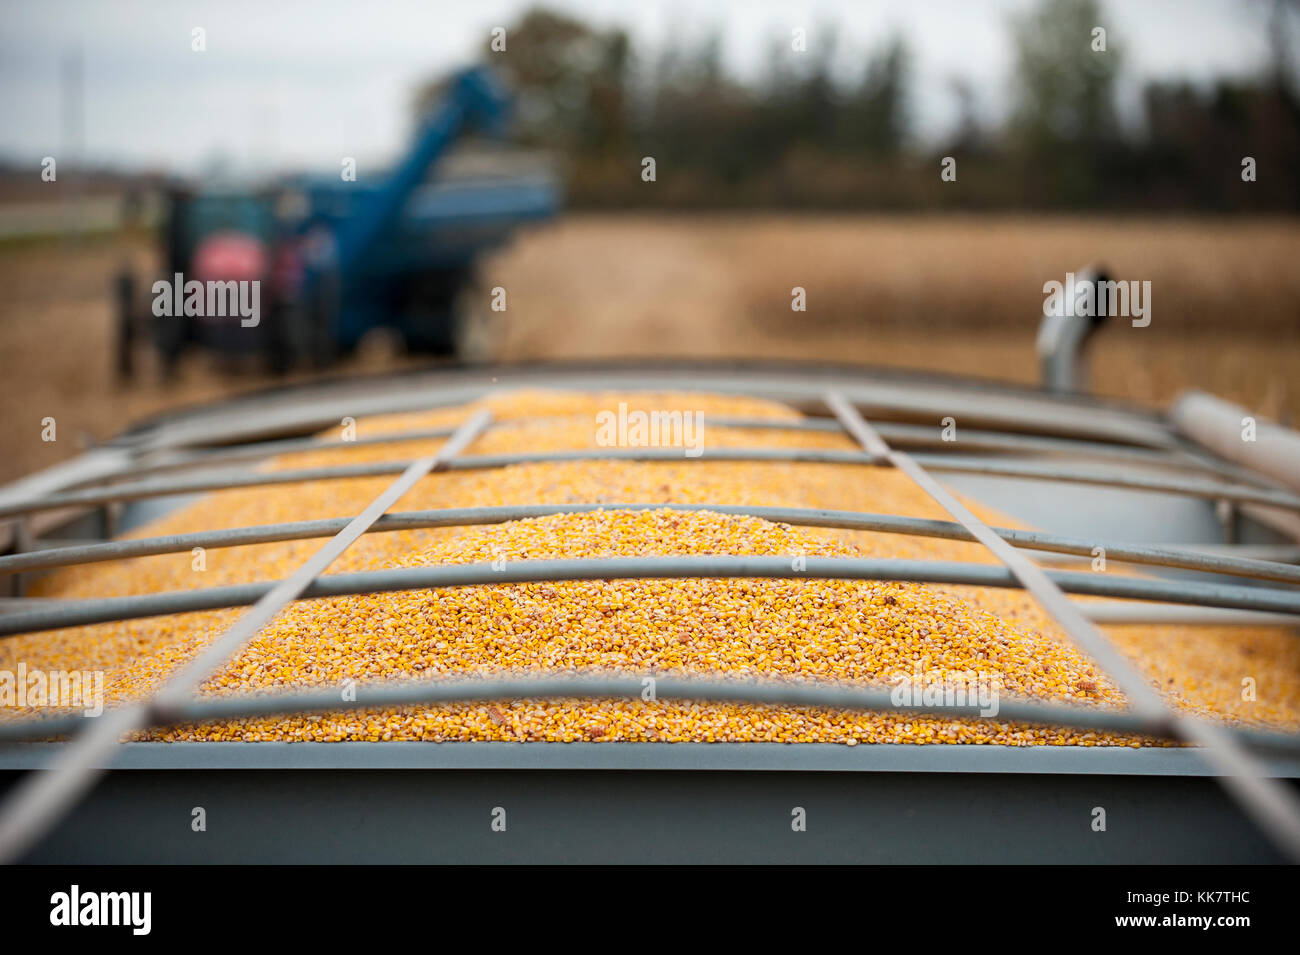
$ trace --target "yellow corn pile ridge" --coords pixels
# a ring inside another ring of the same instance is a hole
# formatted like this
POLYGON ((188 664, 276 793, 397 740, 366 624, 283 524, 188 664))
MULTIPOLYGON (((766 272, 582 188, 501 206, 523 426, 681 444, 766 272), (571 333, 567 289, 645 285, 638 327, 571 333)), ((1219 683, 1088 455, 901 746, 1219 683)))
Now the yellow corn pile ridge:
MULTIPOLYGON (((1001 698, 1116 706, 1124 700, 1111 682, 1020 591, 865 581, 690 579, 506 584, 312 600, 293 604, 204 686, 204 694, 223 694, 383 679, 583 671, 844 681, 881 688, 915 676, 994 683, 1001 698)), ((495 505, 597 503, 608 509, 490 525, 366 535, 330 568, 330 573, 437 564, 611 556, 742 555, 861 556, 995 562, 979 545, 899 535, 805 528, 708 512, 618 510, 618 502, 780 506, 856 510, 945 519, 947 515, 904 476, 888 468, 776 462, 606 461, 543 463, 429 475, 401 500, 395 510, 495 505)), ((451 740, 871 742, 1142 745, 1152 741, 1075 730, 1014 725, 992 718, 958 720, 774 706, 631 701, 527 700, 257 719, 155 732, 149 738, 172 740, 451 740)), ((1176 707, 1242 725, 1294 731, 1300 727, 1300 640, 1283 628, 1132 627, 1109 628, 1108 634, 1176 707), (1254 680, 1255 699, 1243 699, 1243 679, 1254 680)), ((459 408, 359 420, 358 438, 460 423, 480 407, 490 407, 499 423, 465 451, 469 455, 590 448, 597 444, 597 413, 614 409, 700 411, 707 415, 795 419, 796 412, 771 402, 708 394, 512 392, 459 408)), ((239 616, 233 609, 34 634, 0 642, 0 668, 104 669, 107 705, 143 697, 239 616)), ((62 597, 122 595, 270 580, 287 575, 323 544, 314 540, 210 550, 201 561, 188 553, 69 568, 38 581, 35 594, 62 597)), ((209 495, 132 535, 147 536, 356 514, 393 479, 382 477, 231 490, 209 495)), ((265 467, 277 469, 404 459, 430 453, 442 442, 423 440, 281 455, 265 467)), ((838 433, 707 427, 704 447, 856 448, 838 433)), ((976 506, 987 522, 1014 527, 1014 521, 976 506)), ((10 709, 7 716, 46 715, 10 709)))

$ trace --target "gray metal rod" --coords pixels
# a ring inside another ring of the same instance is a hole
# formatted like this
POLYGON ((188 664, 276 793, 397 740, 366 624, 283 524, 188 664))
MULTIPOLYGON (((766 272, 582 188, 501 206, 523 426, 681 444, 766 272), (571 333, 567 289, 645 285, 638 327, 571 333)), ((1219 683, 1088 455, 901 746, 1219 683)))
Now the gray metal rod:
MULTIPOLYGON (((0 518, 72 506, 96 506, 112 502, 200 492, 315 481, 399 475, 411 465, 410 459, 277 471, 218 471, 189 476, 147 480, 59 493, 35 500, 18 502, 0 507, 0 518)), ((608 459, 646 461, 700 459, 686 457, 680 448, 595 448, 590 450, 464 457, 448 466, 447 470, 493 469, 514 464, 608 459)), ((723 449, 705 450, 703 457, 713 460, 827 463, 862 463, 860 454, 852 451, 830 451, 811 449, 723 449)))
POLYGON ((41 499, 21 502, 0 507, 0 518, 65 507, 96 506, 113 502, 231 489, 313 481, 401 475, 413 462, 409 460, 388 462, 378 462, 281 471, 224 471, 177 478, 161 478, 58 493, 41 499))
MULTIPOLYGON (((1292 575, 1285 573, 1275 576, 1271 566, 1296 567, 1291 548, 1280 547, 1272 549, 1243 546, 1237 549, 1231 546, 1217 548, 1196 543, 1149 544, 1154 551, 1169 551, 1176 555, 1193 555, 1188 561, 1167 562, 1163 560, 1114 558, 1118 563, 1174 567, 1253 578, 1293 582, 1292 575), (1259 574, 1240 568, 1232 571, 1203 564, 1196 559, 1202 556, 1249 560, 1261 560, 1271 568, 1259 574), (1240 558, 1234 558, 1233 553, 1240 553, 1240 558)), ((1024 546, 1027 553, 1038 563, 1054 566, 1075 566, 1088 555, 1074 551, 1053 551, 1024 546)), ((1107 547, 1106 541, 1097 540, 1096 546, 1107 547)), ((1109 561, 1113 556, 1108 549, 1105 554, 1109 561)), ((1023 546, 1017 542, 1010 541, 1015 546, 1023 546)))
POLYGON ((0 805, 0 862, 12 861, 42 837, 81 798, 103 771, 104 758, 116 748, 125 734, 139 730, 147 720, 149 707, 184 704, 203 681, 216 671, 289 603, 302 595, 312 582, 420 479, 437 470, 476 439, 491 421, 491 412, 485 409, 470 417, 436 453, 413 461, 407 469, 331 540, 288 577, 271 587, 224 633, 168 678, 148 703, 126 705, 101 718, 60 753, 46 773, 25 776, 0 805))
MULTIPOLYGON (((386 515, 373 524, 368 533, 424 528, 491 524, 561 514, 599 511, 664 509, 749 516, 796 525, 895 533, 944 539, 974 541, 974 536, 959 523, 862 512, 799 508, 635 503, 513 505, 402 512, 386 515)), ((0 575, 79 564, 190 551, 193 547, 218 548, 329 536, 346 526, 348 518, 335 518, 67 546, 0 556, 0 575)), ((1300 584, 1300 567, 1271 561, 1197 552, 1194 548, 1120 543, 1002 528, 990 529, 1016 547, 1087 557, 1100 545, 1109 560, 1178 568, 1300 584)))
MULTIPOLYGON (((522 560, 502 564, 480 563, 403 568, 322 576, 302 592, 302 598, 310 598, 494 584, 608 579, 720 578, 825 579, 903 581, 1011 588, 1022 586, 1010 569, 995 565, 939 561, 861 558, 799 557, 797 571, 791 557, 706 555, 702 556, 522 560)), ((0 636, 254 604, 273 587, 268 582, 141 595, 61 601, 0 615, 0 636)), ((1071 593, 1127 599, 1170 602, 1300 615, 1300 591, 1127 577, 1108 573, 1046 571, 1053 584, 1071 593)))
POLYGON ((1169 413, 1173 426, 1192 440, 1224 459, 1246 467, 1294 489, 1300 490, 1300 433, 1269 421, 1257 421, 1246 409, 1204 392, 1193 390, 1181 394, 1169 413), (1243 440, 1243 426, 1249 419, 1254 429, 1251 440, 1243 440))
POLYGON ((1296 564, 1300 563, 1300 545, 1292 544, 1207 543, 1203 542, 1153 542, 1150 546, 1168 549, 1194 551, 1198 553, 1215 556, 1229 556, 1254 559, 1275 563, 1296 564))
MULTIPOLYGON (((127 482, 107 487, 70 491, 0 506, 0 518, 66 507, 99 505, 116 501, 279 484, 400 474, 412 463, 408 460, 277 471, 235 471, 176 478, 127 482)), ((1300 511, 1300 497, 1285 491, 1215 481, 1126 474, 1098 469, 1084 470, 1037 462, 919 454, 913 458, 928 470, 1073 482, 1259 504, 1300 511)), ((598 448, 569 451, 466 456, 450 461, 447 470, 473 470, 499 468, 518 464, 594 460, 661 461, 731 461, 854 464, 880 464, 871 455, 853 451, 776 448, 741 449, 733 448, 705 449, 700 456, 687 457, 680 448, 598 448)))
POLYGON ((1203 472, 1223 478, 1276 490, 1287 490, 1275 482, 1240 467, 1220 462, 1210 457, 1179 449, 1161 450, 1070 439, 1061 439, 1042 436, 968 430, 962 430, 958 442, 943 441, 938 427, 873 422, 879 433, 891 446, 912 450, 923 449, 951 452, 959 449, 963 452, 1004 453, 1087 459, 1092 458, 1184 472, 1203 472))
POLYGON ((1044 462, 923 454, 913 454, 912 458, 928 470, 955 473, 969 473, 1040 480, 1048 480, 1188 495, 1197 497, 1263 504, 1293 510, 1300 509, 1300 497, 1286 490, 1191 478, 1162 477, 1153 475, 1126 475, 1099 468, 1089 470, 1058 466, 1044 462))
MULTIPOLYGON (((643 699, 647 686, 654 685, 656 699, 787 705, 890 712, 896 710, 956 718, 981 717, 977 708, 895 703, 888 691, 845 684, 732 679, 723 680, 648 674, 563 674, 386 681, 359 685, 346 701, 338 689, 308 689, 194 698, 181 706, 148 708, 148 728, 302 713, 522 699, 603 698, 643 699)), ((1170 725, 1146 719, 1124 709, 999 699, 996 718, 998 724, 1025 723, 1173 738, 1170 725)), ((62 716, 0 722, 0 744, 67 736, 85 726, 83 716, 62 716)), ((1300 753, 1300 735, 1236 728, 1230 730, 1245 746, 1283 753, 1300 753)))
POLYGON ((404 443, 450 437, 455 430, 452 426, 375 435, 350 440, 307 437, 257 442, 249 444, 171 452, 156 457, 148 456, 139 464, 116 472, 82 480, 68 485, 66 489, 85 488, 129 478, 133 479, 153 474, 204 467, 214 464, 266 459, 280 454, 338 450, 392 443, 404 443))
POLYGON ((883 460, 902 472, 953 516, 1004 565, 1006 571, 1016 579, 1061 626, 1113 679, 1130 700, 1135 711, 1150 718, 1166 712, 1163 702, 1147 682, 1072 603, 1051 576, 997 535, 951 493, 930 476, 917 458, 891 449, 875 430, 841 394, 830 391, 826 396, 826 404, 846 430, 875 461, 883 460))
MULTIPOLYGON (((962 450, 1076 456, 1126 461, 1182 471, 1197 470, 1268 486, 1274 484, 1244 470, 1186 450, 1161 450, 1081 440, 963 428, 960 440, 962 450)), ((70 484, 64 490, 96 486, 167 472, 200 468, 211 464, 263 459, 279 454, 324 450, 342 450, 379 444, 402 443, 446 437, 455 429, 445 427, 383 434, 348 440, 307 437, 257 442, 249 444, 172 453, 159 459, 70 484)), ((783 419, 725 416, 704 416, 707 426, 743 429, 819 432, 836 432, 842 430, 834 419, 814 417, 783 419)), ((935 448, 947 451, 952 445, 942 439, 940 427, 880 421, 875 425, 884 438, 903 448, 935 448)))
POLYGON ((844 396, 832 391, 825 396, 827 405, 844 426, 875 460, 883 452, 889 462, 906 474, 957 519, 1005 565, 1086 654, 1090 655, 1121 689, 1135 712, 1149 720, 1172 719, 1180 737, 1204 747, 1206 760, 1226 775, 1220 781, 1261 830, 1294 861, 1300 861, 1300 798, 1283 785, 1267 777, 1264 767, 1222 730, 1203 721, 1173 712, 1148 681, 1065 594, 1055 579, 996 534, 925 470, 917 457, 891 450, 844 396))
POLYGON ((446 369, 364 382, 358 387, 316 386, 229 402, 209 410, 164 421, 145 432, 127 436, 139 448, 158 448, 229 442, 240 437, 279 434, 291 429, 318 430, 333 426, 345 415, 360 416, 460 406, 500 391, 502 385, 586 391, 625 392, 704 391, 771 400, 818 414, 824 409, 819 398, 827 388, 836 387, 880 419, 935 421, 957 412, 970 427, 1080 438, 1175 450, 1180 443, 1154 414, 1087 399, 1057 400, 1027 388, 957 380, 882 369, 808 367, 789 363, 743 368, 674 361, 670 367, 665 364, 594 368, 590 364, 542 367, 517 366, 459 371, 446 369))
MULTIPOLYGON (((185 702, 152 704, 146 724, 151 728, 269 716, 513 699, 596 698, 644 699, 647 686, 653 687, 655 699, 746 703, 876 711, 904 710, 924 715, 988 719, 997 724, 1028 723, 1171 738, 1169 721, 1152 720, 1119 708, 999 700, 996 714, 985 716, 976 702, 961 706, 894 703, 889 690, 840 684, 766 680, 719 680, 648 674, 636 675, 604 674, 550 674, 539 676, 385 681, 358 685, 345 701, 339 687, 195 698, 185 702)), ((49 737, 56 727, 65 732, 85 723, 84 717, 24 721, 25 727, 0 727, 0 741, 49 737)), ((1300 738, 1268 733, 1276 745, 1300 747, 1300 738)))
POLYGON ((1293 615, 1190 605, 1147 603, 1136 604, 1130 601, 1079 602, 1080 610, 1094 623, 1106 625, 1129 625, 1140 624, 1231 627, 1300 627, 1300 618, 1293 615))
MULTIPOLYGON (((356 447, 403 443, 447 437, 455 431, 453 427, 438 428, 389 433, 349 440, 302 437, 209 449, 175 452, 154 463, 146 463, 68 485, 66 489, 97 487, 109 482, 176 470, 197 468, 216 463, 268 458, 280 454, 332 450, 348 450, 356 447)), ((705 424, 721 427, 825 432, 837 430, 834 422, 815 418, 779 419, 708 417, 705 424)), ((1125 449, 1158 459, 1163 452, 1140 449, 1125 449)), ((497 421, 492 427, 499 427, 510 422, 497 421)), ((1104 444, 1088 442, 1100 448, 1106 448, 1104 444)), ((984 449, 983 444, 970 445, 984 449)), ((1008 435, 1012 439, 1022 436, 1008 435)))

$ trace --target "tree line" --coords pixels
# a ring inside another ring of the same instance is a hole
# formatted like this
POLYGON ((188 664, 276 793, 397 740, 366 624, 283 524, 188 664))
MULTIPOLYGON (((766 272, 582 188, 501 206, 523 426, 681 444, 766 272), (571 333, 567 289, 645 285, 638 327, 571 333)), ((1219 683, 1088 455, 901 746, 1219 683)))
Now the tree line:
MULTIPOLYGON (((1043 0, 1007 23, 1013 52, 1012 103, 1006 120, 994 128, 980 121, 975 88, 958 77, 950 83, 959 118, 944 141, 921 146, 913 133, 913 57, 904 36, 893 36, 857 56, 857 72, 833 70, 839 56, 834 25, 822 24, 803 41, 817 48, 800 51, 798 34, 771 38, 760 80, 742 84, 723 70, 718 35, 673 42, 652 63, 639 56, 625 31, 601 28, 544 7, 529 9, 506 33, 505 55, 484 42, 483 60, 503 72, 516 93, 516 134, 525 142, 558 155, 571 205, 579 207, 1021 210, 1144 210, 1294 213, 1300 209, 1300 105, 1288 57, 1287 10, 1297 0, 1272 0, 1272 15, 1260 23, 1270 31, 1272 59, 1250 80, 1150 82, 1141 91, 1141 128, 1119 122, 1116 105, 1117 83, 1127 62, 1125 38, 1096 30, 1106 22, 1097 0, 1043 0), (647 155, 655 160, 655 187, 648 188, 641 173, 647 155)), ((437 91, 433 83, 419 91, 419 103, 437 91)))

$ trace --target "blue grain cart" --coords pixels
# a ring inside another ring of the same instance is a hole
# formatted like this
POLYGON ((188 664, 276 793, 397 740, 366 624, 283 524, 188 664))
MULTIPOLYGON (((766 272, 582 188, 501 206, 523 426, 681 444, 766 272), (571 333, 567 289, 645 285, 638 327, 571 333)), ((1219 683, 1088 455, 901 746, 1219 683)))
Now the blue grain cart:
MULTIPOLYGON (((352 351, 367 332, 383 326, 394 330, 411 350, 463 355, 462 327, 469 300, 481 310, 488 292, 476 288, 476 264, 483 253, 505 242, 519 225, 552 217, 560 205, 560 188, 548 171, 495 168, 490 157, 458 174, 431 176, 430 171, 466 131, 502 135, 509 113, 509 99, 490 72, 477 67, 453 75, 401 161, 384 173, 295 177, 261 189, 175 188, 169 192, 163 254, 167 271, 150 290, 149 324, 168 373, 186 349, 196 346, 229 354, 260 353, 276 371, 306 362, 321 367, 352 351), (223 297, 256 282, 258 291, 256 319, 223 297), (201 292, 195 300, 175 288, 184 282, 201 292)), ((118 364, 125 375, 131 374, 132 342, 143 326, 134 282, 126 275, 118 285, 122 319, 118 364)))

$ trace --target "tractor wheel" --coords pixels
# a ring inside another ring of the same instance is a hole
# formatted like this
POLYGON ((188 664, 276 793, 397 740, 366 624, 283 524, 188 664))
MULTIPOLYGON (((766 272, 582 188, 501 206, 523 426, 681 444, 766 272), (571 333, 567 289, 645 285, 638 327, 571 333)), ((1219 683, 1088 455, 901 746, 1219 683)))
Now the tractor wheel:
POLYGON ((266 357, 269 370, 272 375, 283 376, 289 371, 293 364, 292 313, 289 307, 278 303, 269 310, 266 343, 266 357))
POLYGON ((133 357, 136 327, 135 296, 136 276, 129 267, 125 267, 118 273, 115 283, 116 333, 116 370, 119 381, 126 382, 134 377, 134 364, 133 357))
POLYGON ((192 320, 189 316, 152 316, 153 336, 159 354, 162 378, 167 382, 176 379, 179 361, 190 335, 189 324, 192 320))

